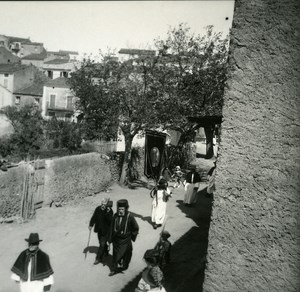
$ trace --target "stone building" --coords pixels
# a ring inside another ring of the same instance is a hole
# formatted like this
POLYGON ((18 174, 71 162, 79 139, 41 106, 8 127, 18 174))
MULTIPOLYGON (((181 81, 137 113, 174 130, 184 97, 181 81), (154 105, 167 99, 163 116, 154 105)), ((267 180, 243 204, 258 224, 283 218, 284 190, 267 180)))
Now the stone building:
POLYGON ((300 49, 299 36, 300 20, 299 16, 300 4, 298 0, 283 1, 277 0, 236 0, 229 57, 230 72, 223 111, 224 121, 222 125, 222 134, 216 176, 216 189, 209 234, 209 243, 203 292, 267 291, 278 292, 299 291, 300 281, 299 201, 300 181, 299 176, 300 142, 299 53, 300 49))

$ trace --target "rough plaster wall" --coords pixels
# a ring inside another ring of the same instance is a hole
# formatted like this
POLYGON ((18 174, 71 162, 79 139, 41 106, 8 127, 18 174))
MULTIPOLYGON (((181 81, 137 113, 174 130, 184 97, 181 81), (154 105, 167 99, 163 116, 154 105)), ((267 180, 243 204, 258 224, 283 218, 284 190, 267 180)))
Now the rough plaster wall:
POLYGON ((24 166, 13 168, 9 168, 7 172, 0 171, 0 222, 4 221, 13 217, 19 217, 21 209, 21 204, 22 194, 24 179, 26 171, 24 166))
POLYGON ((112 175, 110 171, 110 167, 107 160, 101 157, 103 155, 96 153, 90 153, 65 157, 64 157, 53 160, 48 160, 46 163, 46 169, 44 191, 44 203, 47 204, 52 201, 58 202, 62 203, 94 194, 103 190, 109 185, 112 179, 112 175))
POLYGON ((217 190, 214 195, 213 213, 209 236, 208 259, 203 290, 207 292, 264 291, 300 291, 299 254, 300 245, 299 238, 299 204, 300 200, 299 173, 300 136, 299 97, 299 52, 300 48, 299 39, 299 0, 282 1, 266 0, 238 0, 235 5, 229 61, 231 69, 227 92, 225 93, 224 120, 221 139, 220 156, 217 166, 216 184, 217 190))

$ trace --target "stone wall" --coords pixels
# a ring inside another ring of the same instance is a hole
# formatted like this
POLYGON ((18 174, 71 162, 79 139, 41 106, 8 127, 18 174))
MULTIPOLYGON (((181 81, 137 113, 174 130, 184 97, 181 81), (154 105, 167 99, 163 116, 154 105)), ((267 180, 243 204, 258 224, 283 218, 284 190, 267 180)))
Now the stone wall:
POLYGON ((299 0, 282 1, 278 0, 236 0, 231 40, 229 64, 231 69, 228 84, 228 88, 225 94, 224 119, 216 177, 216 188, 211 225, 209 235, 208 260, 203 291, 207 292, 264 291, 300 291, 299 222, 300 184, 299 173, 300 145, 299 88, 299 55, 300 47, 299 40, 299 0))
POLYGON ((112 176, 108 162, 109 160, 99 153, 87 153, 89 154, 84 154, 64 157, 53 160, 46 161, 46 167, 44 191, 44 203, 48 204, 53 201, 56 203, 65 203, 69 201, 91 195, 104 190, 108 187, 112 180, 112 176))
MULTIPOLYGON (((112 155, 110 158, 104 155, 97 153, 88 153, 79 155, 69 156, 43 161, 38 161, 35 164, 35 197, 34 202, 37 203, 43 200, 43 205, 50 205, 52 201, 58 204, 62 204, 91 195, 104 190, 114 181, 119 181, 122 156, 121 154, 112 155)), ((23 163, 16 167, 10 168, 5 172, 0 170, 0 223, 9 221, 21 218, 21 206, 23 190, 27 164, 23 163)))
POLYGON ((7 172, 0 171, 0 222, 19 216, 21 209, 21 202, 23 186, 26 170, 25 166, 21 165, 20 167, 9 168, 7 172))

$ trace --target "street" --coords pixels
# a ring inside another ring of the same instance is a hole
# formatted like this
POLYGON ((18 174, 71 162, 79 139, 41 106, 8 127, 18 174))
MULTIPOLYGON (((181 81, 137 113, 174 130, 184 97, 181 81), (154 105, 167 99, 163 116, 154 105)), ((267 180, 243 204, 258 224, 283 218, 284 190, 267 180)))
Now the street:
MULTIPOLYGON (((0 292, 10 292, 19 291, 19 286, 10 279, 10 269, 19 253, 27 247, 25 240, 31 232, 38 232, 42 241, 39 247, 48 254, 54 271, 54 284, 51 291, 56 292, 129 292, 134 290, 145 265, 142 258, 145 251, 155 245, 159 238, 160 228, 153 230, 151 223, 151 200, 148 189, 138 186, 134 189, 123 188, 115 183, 108 191, 73 202, 61 207, 45 207, 38 210, 35 218, 27 223, 19 224, 15 222, 0 225, 0 284, 0 292), (88 223, 95 207, 99 205, 102 197, 109 197, 114 203, 113 210, 116 211, 116 201, 123 198, 129 199, 129 210, 136 218, 140 228, 140 232, 136 240, 133 244, 133 256, 128 270, 112 277, 108 276, 112 258, 110 254, 106 259, 106 265, 93 265, 98 245, 97 235, 92 231, 89 246, 87 247, 89 233, 88 223)), ((171 260, 165 275, 165 287, 168 292, 191 292, 202 291, 202 285, 204 273, 204 257, 207 246, 207 237, 210 219, 212 200, 205 196, 206 183, 201 183, 201 190, 198 194, 198 200, 196 206, 188 208, 182 204, 184 193, 183 187, 173 190, 173 196, 168 203, 167 210, 168 216, 165 229, 169 231, 171 235, 169 239, 172 244, 171 260)))

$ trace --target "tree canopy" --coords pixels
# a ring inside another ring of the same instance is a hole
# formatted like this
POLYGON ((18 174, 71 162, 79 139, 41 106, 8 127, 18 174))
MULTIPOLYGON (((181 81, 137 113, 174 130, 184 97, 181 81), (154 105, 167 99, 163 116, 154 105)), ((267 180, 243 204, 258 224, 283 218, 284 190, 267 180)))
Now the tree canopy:
POLYGON ((86 138, 91 139, 103 138, 105 139, 116 138, 118 129, 121 129, 125 137, 125 159, 122 173, 121 182, 125 181, 133 138, 139 131, 158 127, 180 131, 185 141, 192 131, 198 126, 191 122, 190 117, 200 117, 221 115, 223 100, 223 94, 226 78, 227 40, 222 40, 220 34, 215 34, 212 27, 208 27, 206 36, 193 35, 185 24, 180 24, 178 28, 174 28, 169 31, 166 40, 156 39, 155 44, 158 54, 151 56, 140 56, 122 62, 110 55, 103 57, 101 62, 95 62, 89 59, 84 60, 80 68, 72 74, 69 82, 76 97, 78 97, 77 108, 81 113, 79 117, 85 131, 86 138))

